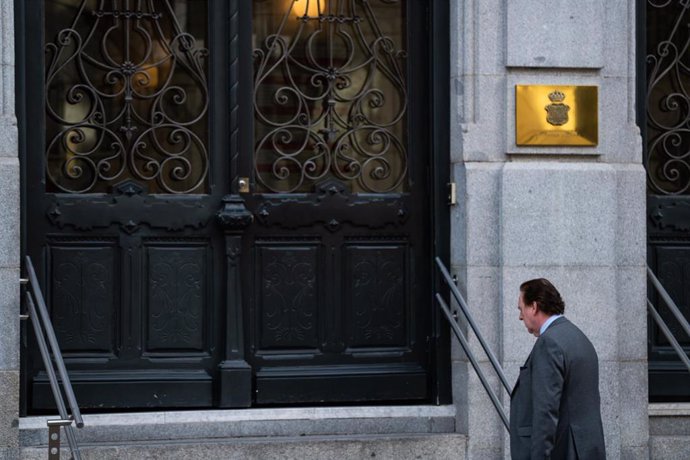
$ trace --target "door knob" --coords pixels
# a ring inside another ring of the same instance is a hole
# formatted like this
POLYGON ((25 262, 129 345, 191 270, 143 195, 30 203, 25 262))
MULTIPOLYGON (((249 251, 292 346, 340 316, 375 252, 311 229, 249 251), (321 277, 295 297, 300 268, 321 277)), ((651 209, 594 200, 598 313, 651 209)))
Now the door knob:
POLYGON ((238 181, 239 193, 248 193, 250 192, 249 183, 249 179, 246 177, 240 177, 238 181))

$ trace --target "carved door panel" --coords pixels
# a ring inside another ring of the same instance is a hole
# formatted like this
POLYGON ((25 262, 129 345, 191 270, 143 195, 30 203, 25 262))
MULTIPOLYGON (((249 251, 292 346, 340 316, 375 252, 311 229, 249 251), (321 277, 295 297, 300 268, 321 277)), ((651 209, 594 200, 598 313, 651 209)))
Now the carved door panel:
MULTIPOLYGON (((33 258, 80 406, 87 409, 154 407, 206 407, 214 405, 214 386, 224 338, 221 328, 225 294, 224 236, 214 217, 230 182, 223 138, 226 106, 211 94, 224 94, 225 51, 216 44, 223 43, 225 2, 201 0, 130 1, 48 0, 26 2, 17 10, 26 20, 26 118, 31 124, 26 133, 25 178, 26 252, 33 258)), ((54 405, 36 346, 29 341, 25 364, 26 401, 30 412, 54 405)))
MULTIPOLYGON (((687 125, 690 120, 690 94, 687 90, 690 79, 687 66, 688 50, 685 45, 690 37, 687 27, 689 5, 685 2, 656 2, 649 0, 640 3, 638 10, 646 22, 644 30, 646 47, 640 54, 645 57, 646 71, 640 78, 642 91, 639 98, 645 104, 638 104, 644 110, 639 116, 645 142, 644 160, 648 175, 647 208, 648 263, 685 316, 690 320, 690 160, 687 155, 690 144, 690 132, 687 125)), ((690 375, 656 324, 649 319, 649 375, 650 401, 681 401, 690 397, 690 375)), ((684 349, 690 354, 690 339, 655 290, 649 286, 649 297, 684 349)))
POLYGON ((243 36, 253 47, 253 61, 246 59, 244 67, 254 71, 242 81, 253 81, 254 94, 244 94, 244 107, 253 107, 253 116, 246 117, 244 128, 242 168, 248 188, 242 196, 254 219, 244 235, 243 262, 247 360, 253 368, 255 404, 375 401, 421 401, 431 399, 431 364, 427 341, 431 333, 431 239, 432 197, 429 173, 431 167, 429 73, 428 1, 296 1, 256 0, 242 15, 253 28, 243 36))

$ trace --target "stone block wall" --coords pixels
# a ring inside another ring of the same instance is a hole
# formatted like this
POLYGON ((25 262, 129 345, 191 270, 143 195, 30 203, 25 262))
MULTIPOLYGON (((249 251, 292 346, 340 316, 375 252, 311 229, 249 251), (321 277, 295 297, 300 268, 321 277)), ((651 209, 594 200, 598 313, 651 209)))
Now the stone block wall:
MULTIPOLYGON (((519 283, 540 275, 552 279, 565 298, 568 316, 586 332, 599 352, 604 423, 609 459, 648 458, 645 243, 645 175, 641 162, 641 142, 635 122, 635 3, 624 0, 511 0, 451 1, 451 155, 453 180, 458 184, 458 205, 452 210, 451 263, 476 319, 493 349, 497 350, 512 383, 534 340, 518 322, 516 305, 519 283), (599 85, 599 144, 594 147, 520 147, 515 145, 514 85, 519 84, 599 85)), ((0 459, 17 458, 19 377, 20 176, 15 108, 14 21, 13 0, 0 0, 0 386, 4 390, 0 408, 0 459)), ((462 352, 453 345, 453 384, 458 430, 469 435, 468 458, 481 459, 509 457, 505 430, 462 352)), ((488 374, 491 368, 473 339, 472 343, 488 374)), ((494 377, 492 383, 497 392, 503 391, 494 377)))
POLYGON ((2 391, 0 406, 0 459, 13 459, 19 457, 18 440, 19 378, 19 329, 20 227, 20 171, 18 159, 18 141, 15 111, 15 65, 13 0, 0 0, 0 387, 2 391))
MULTIPOLYGON (((545 277, 552 280, 566 301, 566 315, 588 335, 599 353, 602 408, 609 459, 648 458, 646 331, 646 285, 645 174, 642 164, 641 140, 635 121, 635 4, 622 0, 586 0, 574 3, 564 0, 471 0, 453 3, 451 26, 452 97, 451 120, 452 171, 458 186, 458 205, 452 212, 452 267, 485 336, 499 355, 512 384, 535 342, 518 319, 517 300, 519 285, 528 278, 545 277), (595 85, 599 87, 599 143, 592 147, 522 147, 515 144, 515 88, 516 84, 573 85, 595 85)), ((453 352, 455 400, 459 424, 469 435, 468 458, 510 458, 507 435, 460 349, 453 352)), ((475 340, 472 344, 490 374, 490 366, 475 340)), ((504 394, 506 409, 510 400, 495 380, 495 390, 504 394)))

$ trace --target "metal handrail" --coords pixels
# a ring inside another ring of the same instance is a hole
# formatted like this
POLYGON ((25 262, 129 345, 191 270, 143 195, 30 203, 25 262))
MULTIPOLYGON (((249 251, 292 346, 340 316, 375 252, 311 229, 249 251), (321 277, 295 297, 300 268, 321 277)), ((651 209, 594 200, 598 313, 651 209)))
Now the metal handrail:
POLYGON ((507 393, 511 394, 511 388, 505 375, 497 359, 484 339, 470 313, 466 302, 453 281, 448 271, 439 257, 436 257, 436 263, 452 293, 462 312, 478 339, 484 351, 488 357, 493 367, 500 379, 507 393))
MULTIPOLYGON (((690 360, 685 352, 663 319, 649 299, 647 299, 648 311, 664 335, 669 341, 672 347, 690 372, 690 360)), ((678 322, 690 337, 690 325, 666 290, 655 275, 649 266, 647 266, 647 274, 653 285, 661 296, 663 300, 678 322)))
MULTIPOLYGON (((463 333, 457 321, 457 316, 451 313, 450 309, 439 293, 436 293, 436 299, 449 322, 453 331, 460 343, 502 421, 509 434, 510 432, 510 427, 508 418, 498 397, 490 386, 473 353, 469 346, 467 339, 463 333)), ((439 257, 436 257, 435 261, 445 281, 468 322, 474 332, 500 380, 509 395, 511 391, 507 379, 500 364, 484 339, 470 312, 466 302, 453 281, 447 269, 439 257)))
POLYGON ((30 257, 26 256, 26 263, 28 280, 21 280, 28 283, 30 289, 25 292, 28 315, 22 315, 22 319, 30 318, 34 329, 41 356, 47 372, 51 388, 61 420, 48 420, 49 434, 49 459, 59 458, 59 430, 60 426, 64 427, 69 446, 74 460, 81 460, 81 456, 72 425, 73 421, 78 428, 82 428, 84 424, 64 362, 50 318, 47 307, 39 286, 37 277, 30 257), (65 393, 70 408, 71 416, 68 412, 63 397, 62 390, 65 393), (60 377, 58 381, 55 367, 60 377), (58 383, 62 382, 62 389, 58 383))

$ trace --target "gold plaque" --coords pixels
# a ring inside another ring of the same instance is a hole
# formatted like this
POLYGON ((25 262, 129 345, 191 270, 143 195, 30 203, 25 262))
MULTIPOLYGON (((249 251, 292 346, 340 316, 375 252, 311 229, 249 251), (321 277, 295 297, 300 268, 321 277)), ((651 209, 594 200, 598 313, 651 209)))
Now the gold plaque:
POLYGON ((554 86, 532 85, 516 85, 516 145, 559 146, 594 146, 598 144, 598 86, 554 86))

